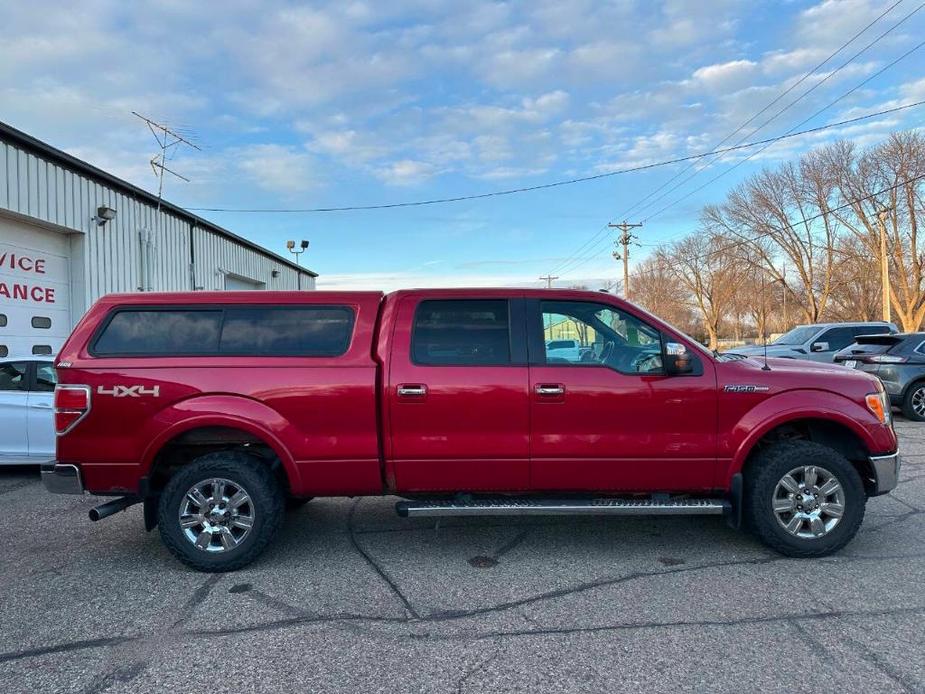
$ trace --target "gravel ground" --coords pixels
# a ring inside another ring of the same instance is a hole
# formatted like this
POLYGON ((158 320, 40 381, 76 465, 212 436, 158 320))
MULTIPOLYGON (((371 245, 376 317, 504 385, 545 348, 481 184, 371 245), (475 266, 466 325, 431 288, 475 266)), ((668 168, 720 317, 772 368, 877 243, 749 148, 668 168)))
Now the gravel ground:
POLYGON ((925 424, 897 422, 904 462, 900 485, 891 495, 870 500, 861 533, 844 551, 827 559, 798 561, 780 557, 716 518, 446 520, 398 519, 391 499, 318 499, 290 515, 280 537, 256 565, 232 575, 203 575, 184 569, 162 548, 157 533, 144 533, 139 507, 93 525, 85 517, 96 499, 48 495, 31 469, 0 471, 0 692, 437 692, 804 691, 925 692, 925 424))

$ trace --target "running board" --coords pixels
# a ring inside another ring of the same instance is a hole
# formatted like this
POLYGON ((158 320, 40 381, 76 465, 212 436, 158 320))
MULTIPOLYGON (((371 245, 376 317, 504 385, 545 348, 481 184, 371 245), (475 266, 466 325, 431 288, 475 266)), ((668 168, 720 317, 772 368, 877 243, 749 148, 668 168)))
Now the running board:
POLYGON ((466 501, 438 500, 403 501, 396 502, 396 511, 400 517, 532 515, 720 515, 729 513, 732 507, 728 501, 716 499, 646 500, 602 498, 585 500, 515 499, 490 499, 466 501))

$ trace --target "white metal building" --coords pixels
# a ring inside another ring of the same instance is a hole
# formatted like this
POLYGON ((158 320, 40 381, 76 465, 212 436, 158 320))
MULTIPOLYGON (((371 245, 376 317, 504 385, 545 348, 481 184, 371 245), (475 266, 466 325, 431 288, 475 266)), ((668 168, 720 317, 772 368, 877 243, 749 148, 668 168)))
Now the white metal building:
POLYGON ((172 204, 163 201, 159 212, 155 196, 0 122, 0 356, 56 353, 76 322, 97 298, 112 292, 215 290, 229 289, 314 290, 317 274, 172 204))

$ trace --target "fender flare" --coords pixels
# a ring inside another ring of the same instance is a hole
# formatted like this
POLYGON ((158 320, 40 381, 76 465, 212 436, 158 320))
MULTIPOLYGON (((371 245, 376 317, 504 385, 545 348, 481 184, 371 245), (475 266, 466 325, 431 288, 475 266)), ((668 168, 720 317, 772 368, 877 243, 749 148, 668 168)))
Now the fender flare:
POLYGON ((141 458, 141 475, 148 475, 156 457, 169 442, 186 432, 203 427, 224 427, 238 429, 260 439, 271 448, 282 464, 291 489, 301 489, 301 479, 294 459, 281 439, 288 433, 296 433, 293 425, 276 411, 253 399, 232 395, 208 395, 175 402, 148 420, 157 422, 158 430, 153 432, 141 458), (169 423, 165 428, 165 420, 169 423))
MULTIPOLYGON (((827 406, 823 407, 805 405, 806 398, 817 392, 811 389, 800 389, 781 393, 763 401, 745 413, 733 427, 730 437, 735 450, 725 469, 721 470, 720 486, 727 490, 734 475, 742 472, 745 463, 758 441, 773 429, 789 422, 804 420, 824 420, 843 426, 854 434, 868 451, 876 447, 876 443, 862 423, 872 419, 873 415, 849 398, 840 395, 836 401, 843 407, 827 406), (736 443, 738 430, 743 430, 744 434, 736 443), (791 401, 784 405, 782 398, 791 401)), ((834 394, 826 391, 827 400, 831 401, 834 394)))

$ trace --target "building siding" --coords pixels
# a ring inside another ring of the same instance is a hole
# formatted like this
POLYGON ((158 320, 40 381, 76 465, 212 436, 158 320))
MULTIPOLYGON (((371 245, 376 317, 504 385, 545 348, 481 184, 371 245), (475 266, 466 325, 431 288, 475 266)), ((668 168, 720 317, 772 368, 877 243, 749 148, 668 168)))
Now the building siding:
POLYGON ((267 289, 294 290, 300 286, 303 290, 314 289, 314 277, 231 238, 126 193, 5 141, 0 141, 0 212, 5 211, 21 219, 70 235, 71 263, 71 309, 73 322, 96 300, 107 293, 145 290, 160 291, 186 291, 194 289, 224 289, 224 276, 230 275, 261 284, 267 289), (143 286, 144 263, 143 234, 150 234, 152 246, 147 288, 143 286), (93 218, 102 204, 116 210, 116 218, 99 228, 93 218))

